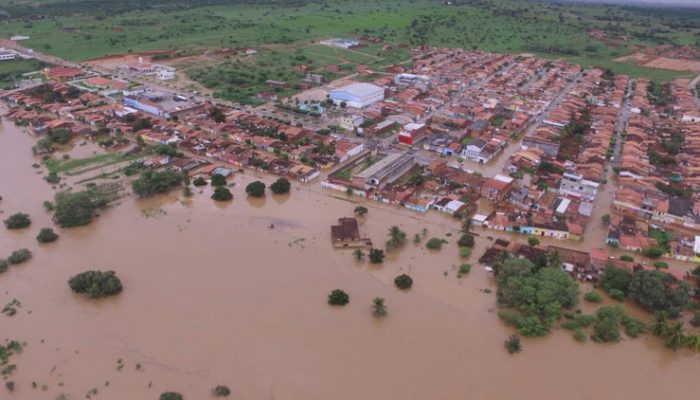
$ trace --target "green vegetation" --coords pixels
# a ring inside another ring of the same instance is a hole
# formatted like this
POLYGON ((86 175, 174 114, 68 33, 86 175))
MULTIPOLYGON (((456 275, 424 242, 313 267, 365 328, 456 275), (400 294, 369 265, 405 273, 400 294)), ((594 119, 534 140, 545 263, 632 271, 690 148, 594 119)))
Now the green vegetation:
POLYGON ((60 192, 55 195, 54 219, 63 228, 82 226, 90 223, 96 211, 101 208, 107 206, 107 200, 105 196, 93 190, 89 190, 78 192, 60 192))
POLYGON ((582 343, 587 341, 588 340, 588 336, 584 331, 580 329, 576 329, 574 332, 574 338, 577 342, 581 342, 582 343))
POLYGON ((516 317, 511 320, 523 336, 542 336, 548 333, 551 326, 561 318, 562 309, 569 309, 576 305, 578 301, 579 291, 578 284, 565 272, 560 269, 548 267, 540 268, 528 260, 510 258, 504 261, 503 265, 498 268, 497 280, 499 305, 513 310, 516 317))
POLYGON ((220 174, 213 174, 211 178, 211 185, 216 187, 217 186, 225 186, 227 183, 226 178, 224 175, 220 174))
POLYGON ((231 391, 227 386, 223 385, 218 385, 212 389, 212 395, 215 397, 227 397, 230 395, 231 391))
POLYGON ((31 224, 31 220, 28 214, 22 213, 15 213, 3 221, 7 229, 13 230, 16 229, 21 229, 29 227, 31 224))
POLYGON ((266 187, 264 183, 260 181, 255 181, 248 184, 245 189, 246 192, 249 196, 259 198, 263 197, 265 194, 265 189, 266 187))
POLYGON ((119 294, 123 289, 122 283, 116 275, 114 271, 108 271, 90 270, 79 274, 69 279, 68 283, 73 292, 86 295, 91 298, 97 298, 119 294))
POLYGON ((624 307, 617 305, 611 305, 609 306, 604 306, 596 311, 596 316, 597 320, 593 326, 593 334, 591 335, 591 339, 596 342, 618 342, 620 339, 619 324, 620 326, 624 312, 624 307))
POLYGON ((123 162, 131 161, 141 157, 141 154, 111 153, 107 153, 89 157, 64 160, 51 158, 45 161, 45 164, 50 173, 64 173, 70 176, 77 175, 108 166, 123 162))
POLYGON ((22 75, 31 72, 38 71, 48 66, 49 64, 43 62, 35 59, 16 59, 14 60, 4 61, 0 63, 0 89, 15 89, 15 82, 24 79, 22 75))
POLYGON ((349 295, 341 289, 335 289, 329 294, 328 299, 328 304, 336 306, 343 306, 349 303, 349 295))
POLYGON ((369 210, 366 207, 357 205, 359 206, 355 206, 354 213, 359 216, 363 216, 367 214, 369 210))
POLYGON ((7 271, 9 264, 7 260, 0 258, 0 273, 3 273, 7 271))
POLYGON ((448 243, 447 240, 439 238, 434 237, 430 239, 429 239, 426 245, 427 248, 433 250, 440 250, 444 244, 448 243))
POLYGON ((600 303, 602 300, 601 294, 597 291, 593 290, 586 293, 585 292, 584 298, 586 301, 594 303, 600 303))
POLYGON ((459 247, 464 247, 473 248, 475 243, 474 236, 469 234, 463 234, 457 243, 459 247))
POLYGON ((289 193, 291 187, 291 183, 290 182, 287 178, 281 177, 271 184, 270 188, 273 193, 276 194, 284 194, 289 193))
POLYGON ((517 335, 511 335, 504 343, 505 347, 510 354, 513 354, 518 353, 522 351, 522 348, 519 336, 517 335))
POLYGON ((40 243, 48 243, 53 242, 57 240, 59 236, 56 234, 52 228, 42 228, 36 239, 40 243))
POLYGON ((370 262, 374 264, 378 264, 382 263, 385 257, 385 254, 383 250, 374 248, 371 248, 369 252, 369 258, 370 262))
POLYGON ((634 338, 646 332, 646 326, 643 322, 638 319, 631 317, 625 314, 622 318, 621 322, 626 334, 630 337, 634 338))
POLYGON ((229 189, 225 187, 221 186, 217 186, 214 191, 214 192, 211 197, 213 200, 218 201, 229 201, 233 199, 233 196, 229 189))
POLYGON ((690 301, 690 287, 686 282, 678 281, 673 275, 660 271, 655 270, 651 271, 641 270, 634 273, 634 276, 629 286, 629 297, 641 306, 650 311, 665 311, 672 317, 677 317, 683 311, 690 301))
POLYGON ((460 278, 469 273, 472 267, 470 264, 461 264, 458 269, 458 278, 460 278))
POLYGON ((406 239, 406 233, 397 226, 392 226, 389 230, 388 237, 389 235, 389 240, 387 241, 386 246, 387 251, 395 249, 401 246, 405 243, 406 239))
POLYGON ((405 290, 411 288, 413 284, 413 280, 410 276, 406 274, 404 274, 397 276, 394 280, 395 286, 400 289, 405 290))
POLYGON ((538 246, 540 243, 539 239, 535 237, 530 237, 529 236, 528 241, 529 246, 534 247, 538 246))
POLYGON ((7 259, 7 262, 11 265, 21 264, 29 260, 32 256, 31 251, 25 248, 14 251, 7 259))
POLYGON ((377 297, 373 299, 372 304, 372 312, 373 316, 377 318, 381 318, 387 315, 388 313, 387 307, 386 307, 385 303, 385 299, 380 297, 377 297))
POLYGON ((614 290, 621 291, 625 296, 629 291, 629 287, 633 277, 633 273, 628 270, 608 265, 600 276, 600 281, 599 283, 602 288, 609 293, 614 290))
POLYGON ((192 183, 194 184, 193 185, 198 187, 207 185, 207 181, 202 177, 195 178, 192 183))
POLYGON ((137 179, 132 182, 132 188, 137 195, 141 197, 147 197, 159 194, 166 193, 175 187, 181 184, 182 180, 182 175, 174 171, 155 171, 148 169, 143 171, 137 179))
POLYGON ((160 395, 159 400, 182 400, 184 399, 183 395, 177 392, 164 392, 160 395))
MULTIPOLYGON (((12 374, 12 372, 16 369, 16 365, 9 363, 13 355, 19 354, 23 350, 23 346, 19 341, 11 340, 6 342, 6 344, 0 346, 0 373, 3 377, 3 379, 7 379, 7 376, 12 374)), ((14 384, 11 386, 7 385, 7 381, 6 386, 10 391, 14 388, 14 384)))

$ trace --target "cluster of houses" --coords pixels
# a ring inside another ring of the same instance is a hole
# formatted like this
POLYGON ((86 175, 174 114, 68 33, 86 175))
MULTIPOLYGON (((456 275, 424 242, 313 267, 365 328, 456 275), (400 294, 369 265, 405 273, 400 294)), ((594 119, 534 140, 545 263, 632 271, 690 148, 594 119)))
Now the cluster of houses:
POLYGON ((647 248, 662 248, 666 256, 682 260, 700 261, 700 116, 696 99, 690 89, 688 80, 680 79, 665 85, 656 86, 647 80, 638 79, 630 103, 630 114, 619 165, 617 170, 619 185, 615 193, 607 243, 627 250, 638 251, 647 248))

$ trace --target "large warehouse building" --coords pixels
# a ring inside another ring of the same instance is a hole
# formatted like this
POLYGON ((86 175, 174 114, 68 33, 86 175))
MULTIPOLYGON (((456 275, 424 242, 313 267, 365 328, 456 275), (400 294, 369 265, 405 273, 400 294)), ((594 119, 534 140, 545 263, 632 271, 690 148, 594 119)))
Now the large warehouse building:
POLYGON ((330 91, 330 99, 334 101, 337 105, 345 101, 348 107, 358 108, 362 108, 384 99, 384 89, 378 86, 366 83, 355 83, 330 91))

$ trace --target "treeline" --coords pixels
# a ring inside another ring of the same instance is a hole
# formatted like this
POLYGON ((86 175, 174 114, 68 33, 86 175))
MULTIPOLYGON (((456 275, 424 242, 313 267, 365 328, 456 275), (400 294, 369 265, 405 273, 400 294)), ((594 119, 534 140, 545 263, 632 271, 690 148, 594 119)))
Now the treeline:
POLYGON ((88 9, 93 14, 112 16, 116 14, 153 9, 162 9, 181 10, 208 6, 237 5, 261 5, 273 7, 301 7, 309 4, 309 0, 174 0, 151 0, 147 2, 140 0, 122 0, 118 1, 106 0, 56 0, 51 2, 33 4, 29 3, 18 3, 5 5, 0 8, 0 19, 4 16, 8 18, 26 18, 38 15, 46 17, 64 16, 85 13, 88 9))

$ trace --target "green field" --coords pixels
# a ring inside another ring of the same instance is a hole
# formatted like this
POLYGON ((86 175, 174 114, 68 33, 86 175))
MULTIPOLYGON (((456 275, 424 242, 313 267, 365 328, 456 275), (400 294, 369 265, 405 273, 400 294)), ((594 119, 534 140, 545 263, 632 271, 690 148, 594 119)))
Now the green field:
POLYGON ((140 158, 142 155, 136 154, 114 153, 107 153, 103 154, 82 158, 64 160, 52 159, 47 160, 45 164, 49 172, 56 173, 64 173, 67 175, 79 175, 97 169, 123 162, 130 161, 140 158))
POLYGON ((700 43, 700 11, 654 10, 630 7, 571 4, 566 5, 524 0, 456 0, 452 6, 436 0, 329 0, 325 1, 279 0, 208 0, 205 5, 194 0, 140 2, 135 0, 29 0, 0 7, 10 14, 10 18, 0 19, 0 36, 7 37, 16 34, 32 36, 22 45, 73 60, 84 60, 111 54, 165 49, 192 54, 214 49, 253 46, 266 48, 254 62, 231 57, 188 69, 189 76, 229 99, 247 98, 263 88, 260 83, 267 79, 299 82, 301 74, 291 70, 293 66, 312 62, 314 69, 329 64, 344 64, 345 72, 352 71, 355 64, 366 64, 375 68, 405 60, 409 54, 405 48, 382 54, 380 45, 348 51, 313 44, 322 38, 367 36, 382 37, 387 44, 412 46, 425 44, 512 53, 528 52, 551 58, 562 58, 588 66, 600 66, 613 69, 617 72, 663 80, 688 74, 656 70, 611 61, 616 58, 633 53, 640 47, 648 48, 663 45, 688 45, 696 48, 700 43), (592 29, 605 31, 612 36, 624 35, 626 40, 602 40, 589 37, 587 32, 592 29), (45 15, 45 19, 36 20, 25 17, 36 14, 45 15))
POLYGON ((0 89, 11 89, 15 87, 14 83, 18 80, 22 79, 23 74, 40 70, 49 65, 40 61, 32 59, 27 60, 23 59, 14 59, 16 60, 0 61, 0 89))

